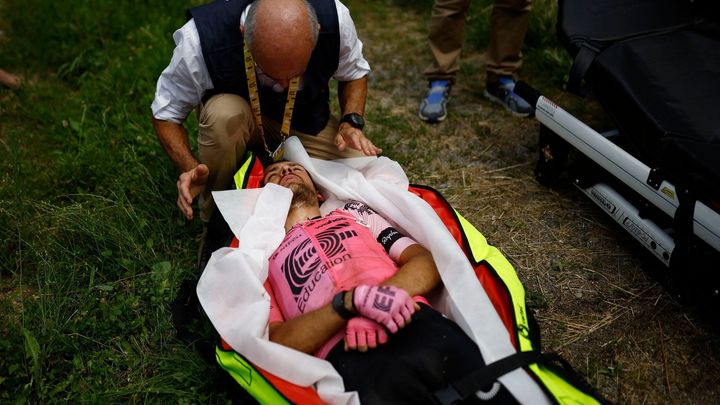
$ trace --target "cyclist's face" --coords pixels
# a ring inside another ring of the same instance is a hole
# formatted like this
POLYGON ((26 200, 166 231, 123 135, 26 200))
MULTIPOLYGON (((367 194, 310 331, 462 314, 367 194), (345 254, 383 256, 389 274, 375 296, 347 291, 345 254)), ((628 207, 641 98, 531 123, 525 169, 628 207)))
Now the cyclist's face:
POLYGON ((274 163, 266 168, 265 173, 264 184, 273 183, 289 188, 293 184, 303 184, 314 189, 314 185, 310 176, 304 168, 303 166, 294 162, 282 161, 283 162, 274 163))

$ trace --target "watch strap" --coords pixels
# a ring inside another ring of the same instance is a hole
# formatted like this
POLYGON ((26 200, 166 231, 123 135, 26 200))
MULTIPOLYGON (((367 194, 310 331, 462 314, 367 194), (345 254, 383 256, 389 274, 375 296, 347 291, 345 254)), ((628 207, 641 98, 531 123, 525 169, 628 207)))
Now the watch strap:
POLYGON ((335 312, 344 319, 348 320, 356 316, 356 314, 346 308, 344 303, 346 291, 339 291, 333 298, 332 303, 332 307, 335 312))
POLYGON ((353 112, 343 115, 339 122, 342 123, 347 123, 353 127, 362 130, 365 125, 364 118, 361 114, 353 112))

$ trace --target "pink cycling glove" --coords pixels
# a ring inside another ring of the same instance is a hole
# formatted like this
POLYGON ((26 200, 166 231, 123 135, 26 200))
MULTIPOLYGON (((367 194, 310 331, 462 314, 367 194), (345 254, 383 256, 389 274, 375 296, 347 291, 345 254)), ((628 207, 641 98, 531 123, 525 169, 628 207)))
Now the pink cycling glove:
POLYGON ((377 322, 386 327, 391 333, 395 333, 409 321, 415 309, 413 300, 406 291, 400 288, 392 286, 380 286, 360 285, 355 288, 353 298, 353 303, 357 312, 361 315, 377 322))
POLYGON ((380 344, 384 344, 388 341, 388 336, 384 327, 376 322, 363 317, 356 317, 349 320, 346 326, 345 337, 345 341, 346 349, 354 350, 357 349, 362 352, 366 352, 368 348, 375 348, 380 344))

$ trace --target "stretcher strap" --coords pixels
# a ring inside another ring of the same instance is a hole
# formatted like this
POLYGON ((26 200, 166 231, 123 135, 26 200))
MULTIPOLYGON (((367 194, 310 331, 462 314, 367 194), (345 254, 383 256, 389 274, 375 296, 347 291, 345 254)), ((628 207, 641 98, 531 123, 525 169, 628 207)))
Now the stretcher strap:
POLYGON ((543 354, 538 351, 528 351, 524 352, 519 352, 477 370, 466 377, 454 383, 443 389, 434 392, 431 397, 432 402, 436 404, 452 404, 462 400, 493 383, 500 377, 518 368, 527 366, 531 364, 540 362, 542 360, 549 360, 550 356, 554 361, 556 356, 563 362, 565 361, 558 356, 553 354, 543 354))
POLYGON ((580 47, 572 66, 569 74, 568 85, 568 89, 572 92, 579 95, 584 96, 586 91, 583 85, 583 79, 588 69, 595 58, 599 50, 584 42, 580 47))

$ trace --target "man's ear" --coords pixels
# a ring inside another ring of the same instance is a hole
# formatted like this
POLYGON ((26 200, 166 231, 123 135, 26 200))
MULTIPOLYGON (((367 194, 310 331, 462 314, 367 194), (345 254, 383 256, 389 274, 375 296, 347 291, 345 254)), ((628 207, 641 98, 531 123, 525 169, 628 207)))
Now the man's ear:
POLYGON ((325 199, 322 194, 321 195, 318 191, 317 196, 317 198, 319 203, 323 203, 325 200, 325 199))

